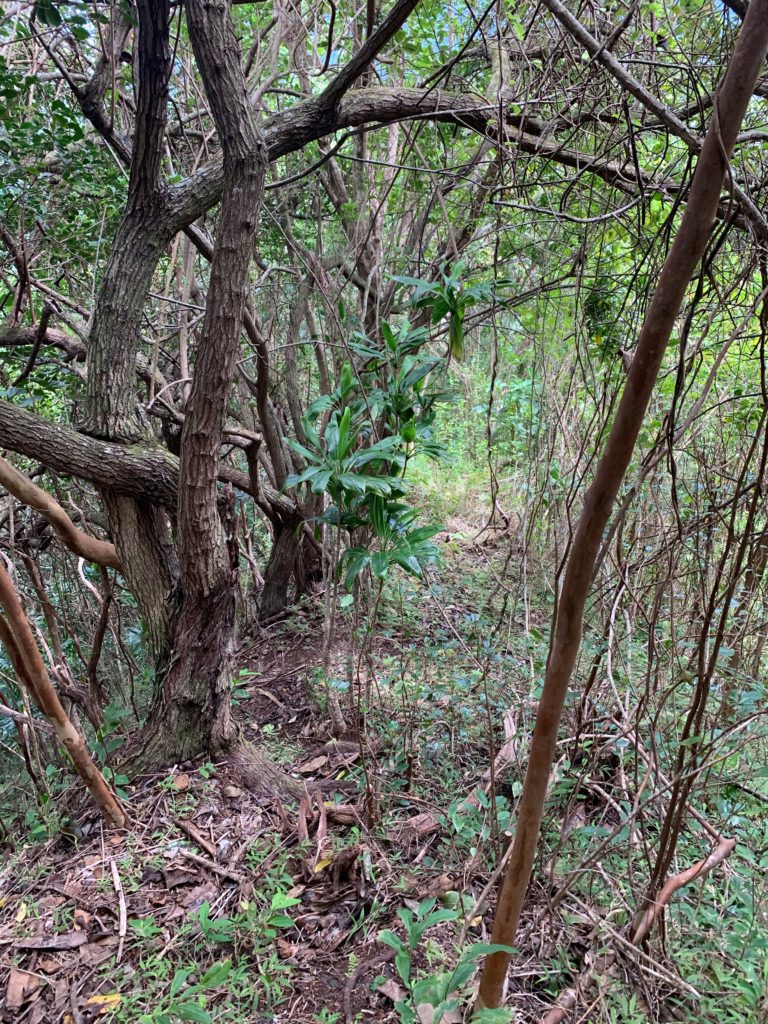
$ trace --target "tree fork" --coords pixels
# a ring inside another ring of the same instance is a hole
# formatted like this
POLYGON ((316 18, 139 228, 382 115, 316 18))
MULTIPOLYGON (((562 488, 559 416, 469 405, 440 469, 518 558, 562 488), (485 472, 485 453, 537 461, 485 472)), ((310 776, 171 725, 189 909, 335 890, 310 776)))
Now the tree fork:
MULTIPOLYGON (((716 215, 730 155, 768 49, 768 0, 752 0, 713 108, 713 114, 695 171, 688 200, 677 235, 665 261, 635 351, 619 406, 578 522, 557 605, 544 686, 539 703, 524 785, 519 804, 514 844, 499 896, 491 942, 513 946, 534 860, 561 716, 581 641, 585 605, 602 536, 620 486, 626 473, 672 331, 690 280, 706 247, 716 215)), ((486 958, 480 982, 478 1008, 496 1008, 502 1001, 510 955, 499 951, 486 958)))

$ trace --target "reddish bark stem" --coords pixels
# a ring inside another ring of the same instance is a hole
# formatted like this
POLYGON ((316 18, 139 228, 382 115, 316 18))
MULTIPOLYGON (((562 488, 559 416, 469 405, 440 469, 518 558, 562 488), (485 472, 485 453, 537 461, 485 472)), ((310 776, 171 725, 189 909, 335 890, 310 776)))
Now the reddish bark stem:
MULTIPOLYGON (((545 680, 531 743, 529 762, 519 806, 513 850, 501 888, 491 942, 513 946, 534 860, 563 707, 581 643, 584 609, 602 536, 620 486, 624 478, 686 289, 706 248, 715 219, 730 155, 768 49, 768 0, 752 0, 713 109, 713 114, 693 178, 689 198, 677 235, 667 257, 639 337, 623 393, 575 533, 556 611, 545 680)), ((510 955, 500 952, 487 957, 481 977, 478 1006, 493 1008, 501 1003, 510 955)))

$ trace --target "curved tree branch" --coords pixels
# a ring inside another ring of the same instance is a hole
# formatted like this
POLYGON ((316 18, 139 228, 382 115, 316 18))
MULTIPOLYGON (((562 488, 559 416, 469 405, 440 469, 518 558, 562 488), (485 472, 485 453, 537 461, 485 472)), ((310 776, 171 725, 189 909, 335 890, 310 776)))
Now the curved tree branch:
POLYGON ((21 502, 39 511, 51 525, 56 534, 68 549, 89 561, 107 567, 122 571, 122 564, 113 544, 95 538, 76 527, 62 506, 50 495, 4 459, 0 457, 0 485, 21 502))

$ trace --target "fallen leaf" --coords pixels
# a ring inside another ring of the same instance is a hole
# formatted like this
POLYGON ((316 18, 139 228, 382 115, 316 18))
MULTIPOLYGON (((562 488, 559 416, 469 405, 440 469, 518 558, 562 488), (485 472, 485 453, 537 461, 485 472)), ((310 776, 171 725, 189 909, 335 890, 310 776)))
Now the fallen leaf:
POLYGON ((26 1001, 44 984, 43 980, 35 975, 12 966, 6 991, 5 1004, 6 1009, 19 1010, 26 1001))
POLYGON ((121 995, 117 992, 90 996, 86 1001, 85 1006, 98 1007, 97 1012, 99 1015, 107 1013, 117 1007, 121 1001, 121 995))
POLYGON ((276 942, 280 955, 284 960, 295 956, 299 948, 298 946, 278 936, 276 942))
POLYGON ((74 921, 76 929, 82 930, 86 930, 94 916, 82 908, 76 908, 74 914, 74 921))
POLYGON ((319 873, 334 862, 332 857, 327 857, 322 859, 316 863, 313 869, 314 873, 319 873))
POLYGON ((377 986, 377 991, 385 996, 394 1003, 400 1002, 404 1000, 407 994, 404 988, 397 983, 394 979, 390 978, 377 986))
POLYGON ((114 955, 115 948, 119 943, 119 936, 109 936, 96 942, 90 942, 84 945, 80 949, 79 954, 81 962, 91 965, 96 965, 110 958, 114 955))
POLYGON ((359 815, 356 808, 352 805, 346 804, 338 804, 326 803, 324 805, 328 821, 334 824, 341 825, 353 825, 359 822, 359 815))
POLYGON ((19 906, 15 918, 16 923, 22 923, 26 919, 28 911, 28 907, 26 903, 22 902, 19 906))
POLYGON ((328 762, 328 756, 323 754, 315 757, 298 767, 298 772, 302 774, 310 774, 318 770, 328 762))
POLYGON ((392 829, 389 834, 391 838, 398 840, 406 839, 411 837, 420 838, 437 831, 441 828, 441 824, 432 813, 425 812, 413 816, 392 829))
POLYGON ((456 883, 452 876, 448 874, 442 874, 431 881, 428 887, 428 895, 439 897, 455 889, 456 883))
POLYGON ((32 1004, 26 1019, 26 1024, 45 1024, 52 1019, 49 1013, 50 1008, 44 999, 37 998, 32 1004))

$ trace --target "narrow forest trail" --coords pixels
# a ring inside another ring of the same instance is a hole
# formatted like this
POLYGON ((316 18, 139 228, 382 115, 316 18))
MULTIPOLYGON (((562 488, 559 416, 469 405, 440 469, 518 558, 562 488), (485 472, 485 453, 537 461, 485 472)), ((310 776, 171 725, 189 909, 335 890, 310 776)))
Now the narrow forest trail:
MULTIPOLYGON (((411 970, 424 976, 453 968, 459 942, 487 942, 498 854, 505 847, 522 775, 520 745, 535 708, 532 678, 545 654, 546 614, 541 594, 532 603, 520 600, 519 559, 510 558, 509 535, 477 532, 454 523, 442 540, 446 564, 428 585, 403 577, 389 588, 362 654, 351 621, 341 621, 331 663, 340 682, 347 678, 351 659, 358 669, 362 728, 337 741, 329 736, 322 679, 323 616, 311 605, 241 642, 234 712, 242 728, 304 787, 302 799, 283 803, 254 796, 232 782, 224 765, 192 762, 134 781, 126 790, 132 828, 110 834, 93 814, 73 805, 72 822, 40 818, 41 841, 8 851, 0 880, 0 944, 6 952, 0 980, 6 1021, 126 1022, 187 1019, 241 1022, 397 1021, 394 1003, 405 994, 382 930, 403 934, 402 913, 442 912, 412 954, 411 970), (490 812, 490 750, 496 755, 496 814, 490 812)), ((584 962, 591 963, 599 921, 616 913, 616 896, 607 888, 591 902, 557 892, 593 835, 604 835, 621 820, 612 796, 621 762, 607 745, 582 767, 577 787, 566 785, 567 746, 552 781, 552 826, 526 909, 509 1001, 519 1022, 539 1021, 584 962)), ((613 968, 611 986, 632 992, 633 960, 624 958, 613 968)), ((674 965, 666 965, 656 997, 675 996, 674 965)), ((349 692, 339 683, 340 701, 349 714, 349 692)))

